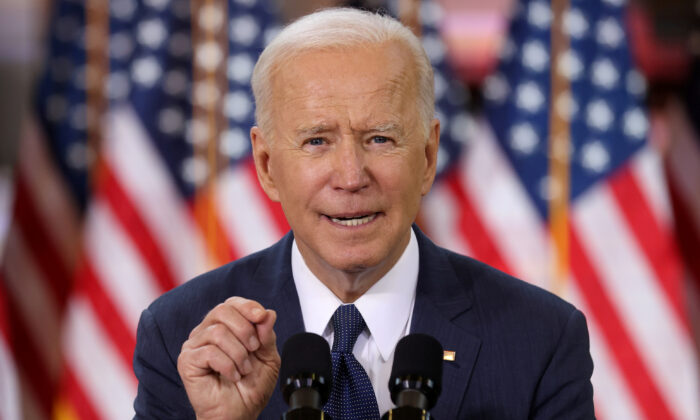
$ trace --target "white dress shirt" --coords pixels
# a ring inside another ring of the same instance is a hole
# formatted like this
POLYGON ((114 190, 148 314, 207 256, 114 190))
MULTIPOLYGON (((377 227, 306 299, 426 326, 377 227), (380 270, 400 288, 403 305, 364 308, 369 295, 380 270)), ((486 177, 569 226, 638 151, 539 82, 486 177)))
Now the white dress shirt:
MULTIPOLYGON (((419 265, 419 254, 417 241, 412 228, 410 241, 400 258, 391 270, 358 299, 354 303, 364 319, 367 327, 359 336, 353 350, 353 354, 366 371, 373 386, 381 416, 394 406, 388 388, 388 383, 391 371, 395 346, 400 339, 409 333, 414 304, 419 265)), ((304 261, 295 240, 292 247, 292 272, 301 307, 305 330, 320 335, 326 339, 331 347, 333 342, 333 328, 331 319, 338 306, 344 303, 312 273, 304 261)))

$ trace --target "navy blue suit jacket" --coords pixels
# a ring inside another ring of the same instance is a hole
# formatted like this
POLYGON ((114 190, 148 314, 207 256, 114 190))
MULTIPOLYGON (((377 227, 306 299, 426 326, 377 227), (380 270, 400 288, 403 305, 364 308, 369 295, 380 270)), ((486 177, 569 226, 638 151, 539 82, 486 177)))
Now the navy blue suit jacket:
MULTIPOLYGON (((568 303, 541 289, 511 277, 484 264, 437 247, 415 227, 420 253, 420 266, 411 331, 429 334, 438 339, 446 350, 456 351, 455 362, 444 361, 443 392, 431 412, 438 420, 461 419, 594 419, 591 377, 593 366, 589 351, 588 332, 583 314, 568 303)), ((213 307, 232 296, 241 296, 252 299, 277 312, 276 331, 278 348, 293 334, 304 331, 300 306, 291 271, 291 248, 293 235, 289 233, 272 247, 204 274, 163 295, 144 311, 139 324, 134 359, 134 370, 139 381, 138 394, 134 404, 137 418, 195 418, 176 368, 176 362, 182 345, 191 331, 213 307)), ((279 419, 286 406, 277 387, 260 419, 279 419)))

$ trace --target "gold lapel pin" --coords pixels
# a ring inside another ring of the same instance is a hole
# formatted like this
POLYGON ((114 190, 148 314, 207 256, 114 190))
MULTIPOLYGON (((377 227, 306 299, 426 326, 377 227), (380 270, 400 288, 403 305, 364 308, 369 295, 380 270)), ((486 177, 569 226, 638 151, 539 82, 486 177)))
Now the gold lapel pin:
POLYGON ((455 361, 456 355, 456 351, 444 350, 443 355, 443 360, 446 361, 451 361, 449 362, 455 361))

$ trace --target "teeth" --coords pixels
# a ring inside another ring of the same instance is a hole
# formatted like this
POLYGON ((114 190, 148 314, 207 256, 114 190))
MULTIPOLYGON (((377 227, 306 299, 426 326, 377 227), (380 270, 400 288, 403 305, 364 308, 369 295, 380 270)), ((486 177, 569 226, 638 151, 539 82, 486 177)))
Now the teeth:
POLYGON ((371 215, 359 218, 344 219, 332 218, 331 219, 333 222, 341 225, 350 227, 353 226, 357 226, 362 225, 368 223, 376 217, 376 213, 371 215))

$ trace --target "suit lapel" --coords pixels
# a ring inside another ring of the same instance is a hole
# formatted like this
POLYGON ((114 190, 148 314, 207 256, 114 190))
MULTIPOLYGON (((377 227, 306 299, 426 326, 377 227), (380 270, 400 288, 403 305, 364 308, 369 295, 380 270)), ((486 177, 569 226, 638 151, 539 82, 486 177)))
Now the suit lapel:
POLYGON ((419 245, 420 257, 420 266, 416 297, 411 328, 411 333, 424 333, 434 337, 442 344, 443 350, 455 351, 455 361, 444 361, 443 369, 442 393, 435 408, 430 412, 437 418, 457 418, 482 341, 470 332, 475 324, 475 314, 471 311, 472 299, 471 283, 458 279, 445 251, 437 247, 414 226, 419 245))

